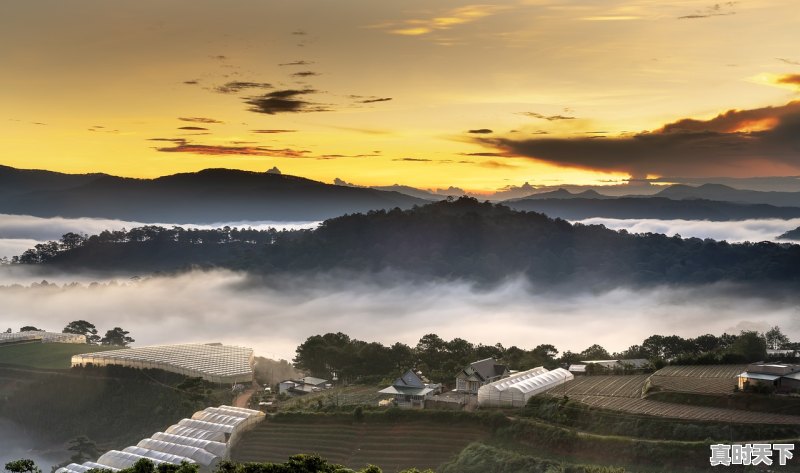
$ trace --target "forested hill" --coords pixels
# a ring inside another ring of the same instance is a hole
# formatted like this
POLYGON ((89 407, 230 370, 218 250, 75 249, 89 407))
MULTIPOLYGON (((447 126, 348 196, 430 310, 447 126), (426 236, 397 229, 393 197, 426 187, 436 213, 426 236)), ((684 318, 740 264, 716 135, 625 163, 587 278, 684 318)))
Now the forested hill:
POLYGON ((308 179, 271 172, 254 172, 226 169, 207 169, 199 172, 178 174, 151 179, 133 179, 100 174, 72 175, 36 170, 22 170, 0 165, 0 213, 32 215, 42 217, 102 217, 143 222, 204 223, 269 220, 276 221, 316 221, 348 213, 399 207, 408 208, 428 201, 396 192, 332 185, 308 179))
POLYGON ((22 256, 21 261, 59 266, 142 271, 187 267, 191 265, 216 266, 274 274, 348 270, 360 272, 376 272, 389 269, 424 277, 459 278, 485 282, 498 281, 508 276, 522 274, 536 282, 667 283, 694 283, 726 280, 762 282, 771 281, 800 282, 800 246, 765 242, 740 244, 648 234, 636 235, 609 230, 602 226, 575 225, 537 213, 516 211, 505 206, 479 202, 467 197, 451 202, 443 201, 408 210, 375 211, 364 214, 353 214, 327 220, 316 230, 244 233, 238 230, 194 231, 149 227, 128 232, 109 232, 86 239, 73 235, 61 242, 45 245, 22 256))

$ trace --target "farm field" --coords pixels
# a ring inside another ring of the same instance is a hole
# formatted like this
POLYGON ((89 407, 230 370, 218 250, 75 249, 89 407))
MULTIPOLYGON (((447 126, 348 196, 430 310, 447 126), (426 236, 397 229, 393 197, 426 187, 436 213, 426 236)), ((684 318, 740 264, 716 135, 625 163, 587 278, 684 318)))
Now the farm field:
POLYGON ((640 398, 642 394, 642 389, 649 375, 599 375, 597 376, 585 376, 577 377, 573 380, 552 389, 547 392, 554 396, 567 396, 571 398, 585 395, 630 398, 640 398))
POLYGON ((28 343, 5 346, 0 345, 0 365, 13 365, 39 369, 69 369, 71 365, 71 357, 77 354, 111 350, 120 348, 116 347, 82 344, 54 343, 28 343))
POLYGON ((280 403, 279 408, 283 410, 295 408, 314 407, 318 406, 320 402, 324 405, 348 406, 367 405, 373 406, 377 405, 379 400, 387 398, 386 394, 383 394, 377 392, 385 386, 353 385, 354 386, 339 387, 328 390, 289 399, 280 403))
POLYGON ((304 423, 282 423, 266 421, 245 435, 230 455, 234 461, 285 461, 289 456, 299 453, 317 453, 333 462, 353 468, 361 468, 368 464, 378 465, 387 473, 413 467, 421 469, 434 468, 448 461, 472 442, 488 438, 491 434, 488 430, 477 426, 457 425, 451 426, 422 421, 395 423, 354 424, 308 422, 304 423))
POLYGON ((642 414, 662 417, 693 420, 739 423, 778 424, 800 424, 800 416, 786 415, 752 411, 678 404, 637 398, 596 395, 584 395, 572 396, 570 398, 594 407, 621 411, 636 414, 642 414))
POLYGON ((732 392, 737 383, 736 377, 746 369, 747 365, 710 365, 706 366, 666 366, 652 375, 649 380, 649 386, 659 391, 665 391, 704 394, 727 394, 732 392))

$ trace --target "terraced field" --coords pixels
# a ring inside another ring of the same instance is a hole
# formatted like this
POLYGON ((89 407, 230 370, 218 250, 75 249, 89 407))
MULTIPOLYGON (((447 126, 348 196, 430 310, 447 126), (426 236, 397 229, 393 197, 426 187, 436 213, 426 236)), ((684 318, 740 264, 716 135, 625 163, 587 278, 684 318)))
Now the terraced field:
POLYGON ((232 452, 232 459, 236 461, 285 461, 289 456, 299 453, 317 453, 333 462, 353 468, 362 468, 369 463, 380 466, 384 472, 391 473, 407 468, 435 468, 448 461, 471 442, 488 438, 490 432, 477 426, 456 425, 450 426, 437 423, 419 421, 396 423, 374 423, 350 425, 317 423, 282 423, 266 421, 244 436, 232 452))
POLYGON ((667 366, 653 374, 650 378, 650 385, 658 390, 665 391, 707 394, 727 394, 732 392, 737 383, 737 376, 746 369, 747 365, 709 365, 705 366, 667 366))
POLYGON ((550 390, 549 393, 555 396, 561 396, 565 395, 571 398, 584 395, 614 397, 631 398, 640 398, 642 394, 642 389, 649 375, 631 375, 627 376, 617 375, 607 375, 603 376, 588 376, 576 377, 575 379, 550 390))
POLYGON ((662 402, 644 399, 605 396, 584 395, 580 396, 569 396, 573 399, 595 407, 633 413, 673 418, 736 423, 781 424, 800 424, 800 416, 785 415, 743 410, 696 406, 662 402))

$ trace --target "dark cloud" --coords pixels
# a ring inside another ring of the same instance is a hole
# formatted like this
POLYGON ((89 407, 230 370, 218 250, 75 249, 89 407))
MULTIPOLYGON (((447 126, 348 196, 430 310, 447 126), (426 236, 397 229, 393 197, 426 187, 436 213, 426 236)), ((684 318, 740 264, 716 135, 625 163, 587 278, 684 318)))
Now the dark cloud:
POLYGON ((303 30, 297 30, 295 31, 294 31, 290 34, 295 35, 301 36, 308 35, 306 34, 308 33, 303 30))
POLYGON ((796 60, 789 59, 785 58, 775 58, 779 61, 783 62, 787 64, 793 65, 800 66, 800 61, 796 60))
POLYGON ((269 83, 252 82, 240 81, 232 81, 220 86, 215 87, 213 90, 218 93, 228 94, 237 93, 243 90, 256 88, 265 89, 274 87, 269 83))
POLYGON ((485 128, 480 128, 482 129, 474 129, 468 130, 468 133, 473 134, 489 134, 493 133, 493 130, 485 128))
POLYGON ((316 72, 310 71, 301 71, 291 74, 294 77, 303 77, 301 78, 309 77, 318 76, 322 74, 316 72))
POLYGON ((259 156, 276 157, 299 158, 304 157, 310 151, 287 149, 273 149, 260 146, 230 146, 208 145, 192 144, 185 142, 176 142, 176 146, 172 147, 162 147, 156 148, 157 151, 164 152, 173 152, 188 153, 204 155, 228 155, 259 156))
POLYGON ((277 65, 281 66, 300 66, 311 65, 315 63, 313 61, 299 60, 295 61, 286 63, 281 63, 277 65))
POLYGON ((781 84, 793 85, 800 86, 800 74, 788 74, 780 77, 777 80, 778 83, 781 84))
POLYGON ((270 134, 291 133, 295 132, 298 130, 278 129, 256 129, 254 130, 250 130, 251 133, 260 134, 270 134))
POLYGON ((182 82, 184 83, 182 84, 191 85, 195 85, 199 84, 199 80, 187 80, 182 82))
POLYGON ((490 160, 488 161, 484 161, 477 164, 478 166, 486 168, 495 169, 513 169, 518 168, 518 166, 508 163, 490 160))
POLYGON ((417 162, 432 162, 433 160, 425 158, 424 158, 405 157, 407 158, 396 158, 391 161, 398 161, 417 162))
POLYGON ((370 98, 359 101, 359 103, 368 104, 368 103, 372 103, 385 102, 393 100, 391 97, 387 97, 381 98, 382 97, 377 97, 375 98, 370 98))
POLYGON ((196 126, 185 126, 177 128, 181 130, 201 131, 206 131, 209 129, 207 128, 196 126))
POLYGON ((212 124, 220 124, 225 122, 210 118, 198 117, 178 117, 178 120, 189 122, 201 123, 212 124))
POLYGON ((224 61, 228 59, 228 57, 224 55, 212 55, 211 58, 214 59, 221 61, 224 61))
POLYGON ((695 13, 678 17, 678 19, 699 19, 720 16, 735 15, 737 13, 731 9, 739 2, 731 1, 730 2, 718 3, 701 10, 697 10, 695 13))
POLYGON ((252 106, 248 110, 254 112, 268 114, 310 112, 330 111, 323 105, 303 100, 300 97, 318 92, 312 89, 303 89, 301 90, 291 89, 280 90, 260 96, 249 98, 244 102, 252 106))
POLYGON ((533 118, 541 119, 549 121, 570 120, 577 119, 573 116, 557 115, 544 115, 539 113, 533 112, 519 112, 519 114, 525 116, 533 118))
POLYGON ((513 156, 506 153, 494 152, 477 152, 473 153, 458 153, 463 156, 486 157, 511 157, 513 156))
POLYGON ((149 138, 148 141, 156 141, 171 142, 180 144, 184 144, 187 143, 187 140, 183 138, 149 138))
POLYGON ((800 171, 800 100, 783 106, 744 110, 731 110, 709 120, 684 119, 668 124, 657 130, 633 135, 600 139, 588 138, 536 138, 520 140, 505 138, 474 138, 479 142, 501 152, 562 166, 603 171, 627 172, 636 177, 644 177, 650 174, 663 175, 705 176, 724 175, 739 177, 769 174, 778 175, 800 171))

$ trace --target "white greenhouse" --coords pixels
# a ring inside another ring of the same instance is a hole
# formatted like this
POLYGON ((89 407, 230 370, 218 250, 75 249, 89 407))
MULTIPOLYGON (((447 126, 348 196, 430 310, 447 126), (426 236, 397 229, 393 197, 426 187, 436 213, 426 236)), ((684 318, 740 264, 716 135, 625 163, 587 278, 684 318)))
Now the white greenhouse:
POLYGON ((491 407, 523 407, 531 397, 555 387, 575 378, 569 371, 559 368, 551 371, 538 367, 483 386, 478 390, 478 402, 480 406, 491 407))
POLYGON ((238 439, 238 435, 252 428, 265 419, 264 412, 248 409, 223 405, 196 412, 191 419, 183 419, 178 423, 141 441, 135 446, 127 447, 121 451, 113 450, 104 454, 95 462, 86 462, 80 465, 73 463, 58 469, 55 473, 86 473, 91 469, 106 469, 114 471, 130 467, 141 459, 147 459, 158 465, 163 463, 178 464, 185 461, 197 465, 202 473, 211 473, 215 471, 222 460, 228 459, 230 449, 238 439))
POLYGON ((227 455, 227 444, 223 442, 202 439, 172 434, 164 432, 157 432, 151 436, 151 439, 156 440, 193 447, 200 448, 223 459, 225 459, 227 455))
POLYGON ((220 431, 203 429, 194 427, 189 427, 177 424, 168 427, 164 433, 194 438, 196 439, 213 441, 225 444, 227 440, 227 437, 225 433, 220 431))
POLYGON ((181 344, 179 345, 166 345, 124 349, 75 355, 71 359, 72 366, 104 366, 115 365, 141 369, 158 369, 193 377, 200 377, 208 381, 223 384, 248 383, 253 381, 253 365, 254 359, 253 350, 249 348, 216 344, 181 344))
POLYGON ((222 458, 201 448, 179 444, 148 438, 140 441, 137 445, 137 447, 179 456, 187 458, 198 464, 201 468, 210 472, 215 471, 217 466, 222 458))
POLYGON ((179 464, 183 462, 190 463, 196 463, 195 461, 187 457, 163 452, 135 446, 129 446, 121 451, 137 455, 154 460, 158 460, 165 463, 175 464, 179 464))
POLYGON ((85 335, 77 334, 40 331, 24 331, 26 332, 8 333, 0 333, 0 345, 6 344, 27 343, 59 343, 82 344, 86 344, 86 339, 85 335))
MULTIPOLYGON (((147 458, 143 456, 131 453, 115 450, 111 450, 102 455, 97 459, 96 463, 117 469, 124 469, 130 467, 142 458, 147 458)), ((165 461, 156 459, 149 458, 155 465, 166 463, 165 461)))

